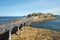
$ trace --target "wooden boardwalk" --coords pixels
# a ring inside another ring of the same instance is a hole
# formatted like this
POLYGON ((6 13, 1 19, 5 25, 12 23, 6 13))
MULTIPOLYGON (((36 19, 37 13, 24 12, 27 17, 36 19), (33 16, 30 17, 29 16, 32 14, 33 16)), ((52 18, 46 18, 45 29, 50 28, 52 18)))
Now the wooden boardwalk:
POLYGON ((32 22, 33 18, 33 17, 29 18, 25 18, 17 19, 9 21, 8 22, 3 24, 4 25, 0 25, 0 33, 5 33, 3 32, 9 31, 9 40, 11 40, 11 31, 14 31, 12 29, 15 27, 19 27, 17 28, 18 32, 18 36, 19 34, 19 28, 22 24, 22 26, 27 25, 28 25, 32 22))

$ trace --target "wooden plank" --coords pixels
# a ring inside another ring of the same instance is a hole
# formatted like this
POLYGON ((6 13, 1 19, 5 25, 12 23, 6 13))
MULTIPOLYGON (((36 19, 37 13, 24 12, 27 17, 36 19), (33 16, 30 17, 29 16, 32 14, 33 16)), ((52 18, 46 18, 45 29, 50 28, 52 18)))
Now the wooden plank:
POLYGON ((24 18, 20 19, 12 20, 2 25, 0 25, 0 29, 1 31, 5 30, 9 31, 7 30, 11 30, 9 28, 13 29, 15 26, 20 26, 18 25, 25 23, 23 22, 27 23, 33 19, 31 18, 24 18), (4 28, 5 28, 5 29, 4 30, 4 28))

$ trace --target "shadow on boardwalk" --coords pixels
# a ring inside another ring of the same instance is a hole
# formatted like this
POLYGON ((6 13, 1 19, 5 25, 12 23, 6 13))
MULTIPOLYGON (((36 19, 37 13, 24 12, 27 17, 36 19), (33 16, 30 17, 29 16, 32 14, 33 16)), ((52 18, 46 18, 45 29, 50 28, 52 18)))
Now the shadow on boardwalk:
MULTIPOLYGON (((9 31, 6 32, 2 34, 0 34, 0 40, 9 40, 9 31)), ((12 34, 16 34, 17 36, 16 31, 18 31, 18 28, 16 25, 12 30, 12 34)), ((21 23, 21 26, 19 28, 20 29, 23 27, 21 23)), ((25 26, 25 25, 24 24, 24 26, 25 26)))

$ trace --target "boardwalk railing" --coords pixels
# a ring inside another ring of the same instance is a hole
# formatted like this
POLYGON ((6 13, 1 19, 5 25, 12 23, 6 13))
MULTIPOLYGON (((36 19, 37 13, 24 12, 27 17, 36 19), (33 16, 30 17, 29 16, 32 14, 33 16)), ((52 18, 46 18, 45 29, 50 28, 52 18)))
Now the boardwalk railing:
MULTIPOLYGON (((16 26, 18 27, 18 32, 19 30, 19 28, 22 23, 22 25, 26 24, 30 24, 33 18, 34 17, 27 18, 29 17, 25 18, 24 18, 12 20, 7 22, 8 23, 5 22, 4 24, 0 25, 0 33, 2 33, 8 31, 9 31, 9 40, 11 40, 11 33, 12 29, 16 26)), ((19 36, 19 31, 18 34, 19 36)))

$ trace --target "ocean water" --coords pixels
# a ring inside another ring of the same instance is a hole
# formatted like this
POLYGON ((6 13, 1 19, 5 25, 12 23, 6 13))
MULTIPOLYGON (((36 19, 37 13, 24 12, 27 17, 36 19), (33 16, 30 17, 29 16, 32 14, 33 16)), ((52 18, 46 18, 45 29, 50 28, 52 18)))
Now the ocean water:
POLYGON ((54 30, 60 32, 60 17, 59 17, 55 20, 49 20, 41 22, 33 22, 31 26, 36 28, 40 28, 45 29, 54 30), (58 18, 59 18, 59 19, 58 20, 58 18))
POLYGON ((2 17, 1 15, 0 20, 0 25, 4 23, 5 22, 15 19, 19 18, 23 18, 23 16, 8 16, 2 17))

